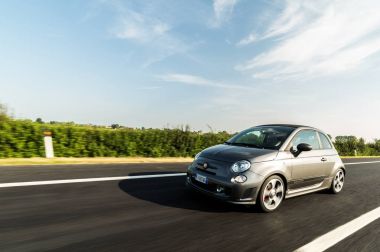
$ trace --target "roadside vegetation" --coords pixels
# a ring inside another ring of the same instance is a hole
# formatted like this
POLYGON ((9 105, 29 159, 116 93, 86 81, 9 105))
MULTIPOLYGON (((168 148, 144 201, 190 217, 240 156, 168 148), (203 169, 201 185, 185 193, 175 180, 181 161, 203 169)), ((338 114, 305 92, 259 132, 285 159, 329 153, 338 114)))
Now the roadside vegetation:
MULTIPOLYGON (((205 133, 198 131, 191 131, 188 126, 175 129, 160 129, 128 128, 115 124, 109 127, 96 126, 92 125, 79 125, 74 123, 44 122, 39 118, 35 121, 29 120, 18 120, 14 119, 8 115, 5 107, 0 104, 0 158, 19 158, 44 157, 43 131, 51 131, 53 135, 55 157, 189 157, 193 156, 203 149, 216 144, 222 143, 231 137, 232 135, 226 132, 205 133)), ((380 140, 376 140, 367 144, 364 139, 353 136, 339 136, 335 138, 335 146, 340 154, 344 156, 380 156, 380 140)))
POLYGON ((115 127, 105 127, 89 125, 79 125, 72 123, 66 123, 52 122, 46 123, 39 119, 35 121, 27 120, 17 120, 7 116, 3 106, 0 115, 0 158, 18 158, 41 157, 45 155, 44 149, 43 136, 43 131, 51 131, 53 135, 55 157, 186 157, 193 156, 206 147, 223 142, 231 136, 227 132, 209 133, 195 132, 186 127, 174 129, 155 129, 115 127))

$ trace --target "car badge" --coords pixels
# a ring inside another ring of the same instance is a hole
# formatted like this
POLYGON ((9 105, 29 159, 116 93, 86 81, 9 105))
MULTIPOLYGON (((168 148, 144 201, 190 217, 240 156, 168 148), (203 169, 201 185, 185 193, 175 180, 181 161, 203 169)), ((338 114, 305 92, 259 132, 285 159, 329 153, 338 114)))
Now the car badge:
POLYGON ((206 163, 204 163, 203 166, 204 169, 207 169, 208 168, 208 164, 206 163))

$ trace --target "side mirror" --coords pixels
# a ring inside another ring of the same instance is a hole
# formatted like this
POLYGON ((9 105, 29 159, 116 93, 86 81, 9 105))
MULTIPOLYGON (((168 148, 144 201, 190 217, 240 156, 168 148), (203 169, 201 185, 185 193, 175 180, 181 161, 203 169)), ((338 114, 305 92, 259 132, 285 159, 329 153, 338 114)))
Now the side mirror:
POLYGON ((309 144, 303 143, 301 143, 297 145, 298 152, 299 151, 301 152, 306 151, 310 151, 312 150, 312 146, 309 144))
POLYGON ((296 157, 302 152, 306 151, 310 151, 312 150, 312 146, 309 144, 305 143, 302 143, 298 144, 296 148, 294 148, 292 147, 290 151, 291 151, 292 154, 296 157))

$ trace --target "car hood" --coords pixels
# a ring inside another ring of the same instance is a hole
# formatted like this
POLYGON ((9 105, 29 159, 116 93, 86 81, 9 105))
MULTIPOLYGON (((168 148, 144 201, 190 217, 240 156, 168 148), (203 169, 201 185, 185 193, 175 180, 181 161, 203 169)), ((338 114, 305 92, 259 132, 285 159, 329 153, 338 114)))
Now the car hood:
POLYGON ((213 146, 202 151, 200 156, 206 158, 227 162, 235 162, 241 160, 248 160, 252 163, 259 162, 270 161, 275 159, 278 153, 278 150, 260 149, 248 147, 235 146, 223 144, 213 146))

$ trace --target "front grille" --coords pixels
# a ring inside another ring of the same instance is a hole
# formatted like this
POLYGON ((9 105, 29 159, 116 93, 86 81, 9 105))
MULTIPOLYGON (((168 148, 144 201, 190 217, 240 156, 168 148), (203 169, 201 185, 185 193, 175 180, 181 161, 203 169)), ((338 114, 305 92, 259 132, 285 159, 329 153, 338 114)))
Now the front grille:
POLYGON ((197 168, 195 168, 199 171, 201 171, 211 175, 216 175, 216 173, 208 170, 197 168))
MULTIPOLYGON (((196 180, 192 177, 191 176, 191 180, 193 184, 200 188, 210 192, 215 193, 217 192, 216 189, 218 185, 218 184, 212 182, 208 182, 208 184, 205 184, 200 182, 196 180)), ((225 187, 224 188, 224 194, 228 196, 231 194, 231 188, 225 187)))
POLYGON ((216 175, 215 169, 216 171, 218 168, 212 164, 210 165, 211 164, 207 162, 208 165, 207 168, 204 168, 204 163, 199 163, 198 161, 196 168, 199 171, 201 171, 211 175, 216 175))
MULTIPOLYGON (((214 170, 219 169, 217 167, 212 164, 211 166, 209 163, 207 163, 208 165, 207 169, 212 169, 214 170)), ((197 168, 202 169, 204 169, 203 165, 205 164, 203 163, 197 163, 197 168)))

